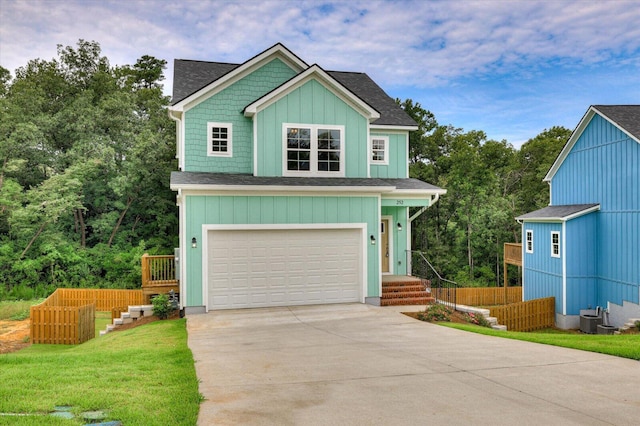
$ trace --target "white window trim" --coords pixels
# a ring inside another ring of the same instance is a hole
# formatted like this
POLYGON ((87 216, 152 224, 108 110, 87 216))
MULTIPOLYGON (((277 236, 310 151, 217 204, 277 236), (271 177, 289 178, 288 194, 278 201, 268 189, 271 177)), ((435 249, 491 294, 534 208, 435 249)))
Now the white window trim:
POLYGON ((558 231, 551 231, 551 257, 557 258, 561 258, 560 252, 561 254, 561 247, 560 232, 558 231), (557 235, 557 254, 554 254, 554 243, 554 235, 557 235))
POLYGON ((232 123, 208 122, 207 125, 207 156, 224 157, 232 157, 233 140, 232 123), (212 148, 212 128, 219 127, 227 129, 227 152, 213 151, 212 148))
POLYGON ((282 166, 283 176, 296 177, 345 177, 345 127, 341 125, 324 125, 312 124, 290 123, 283 123, 282 128, 282 166), (307 128, 311 130, 310 167, 310 171, 292 171, 287 169, 287 154, 288 150, 287 139, 287 128, 307 128), (341 134, 339 171, 317 171, 318 151, 317 130, 320 129, 339 130, 341 134))
POLYGON ((370 159, 372 165, 389 165, 389 136, 370 136, 370 159), (374 152, 373 143, 374 140, 379 140, 383 141, 384 145, 383 151, 384 155, 384 160, 375 160, 373 157, 373 150, 374 152))
POLYGON ((534 252, 534 238, 533 230, 526 230, 525 233, 525 252, 531 254, 535 253, 534 252), (531 248, 529 248, 529 235, 531 235, 531 240, 530 238, 531 244, 531 248))

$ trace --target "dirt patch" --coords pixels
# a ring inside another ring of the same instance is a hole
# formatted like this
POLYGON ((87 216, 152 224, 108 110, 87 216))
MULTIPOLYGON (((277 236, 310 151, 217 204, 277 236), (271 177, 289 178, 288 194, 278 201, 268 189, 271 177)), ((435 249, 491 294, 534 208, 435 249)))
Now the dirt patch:
POLYGON ((30 345, 29 339, 30 333, 30 320, 27 319, 22 321, 4 320, 0 320, 0 354, 14 352, 30 345))

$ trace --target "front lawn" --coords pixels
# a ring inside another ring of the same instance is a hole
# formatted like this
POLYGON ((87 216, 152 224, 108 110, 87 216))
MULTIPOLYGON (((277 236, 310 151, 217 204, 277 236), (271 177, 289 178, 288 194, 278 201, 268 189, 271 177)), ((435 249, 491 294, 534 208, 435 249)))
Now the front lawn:
POLYGON ((521 332, 499 331, 488 328, 466 324, 462 324, 450 322, 439 322, 438 324, 467 331, 499 337, 527 341, 536 343, 552 345, 607 354, 636 360, 640 360, 640 334, 602 335, 593 335, 578 333, 555 333, 543 331, 541 332, 521 332))
POLYGON ((31 416, 0 416, 0 423, 11 418, 12 424, 24 425, 47 424, 85 424, 79 419, 62 421, 49 417, 42 417, 58 406, 71 406, 76 415, 84 411, 101 410, 108 412, 108 420, 119 420, 124 425, 195 425, 201 399, 191 352, 187 346, 187 336, 184 319, 176 320, 158 321, 127 330, 110 333, 77 346, 53 345, 35 345, 14 353, 0 355, 0 413, 27 413, 31 416))

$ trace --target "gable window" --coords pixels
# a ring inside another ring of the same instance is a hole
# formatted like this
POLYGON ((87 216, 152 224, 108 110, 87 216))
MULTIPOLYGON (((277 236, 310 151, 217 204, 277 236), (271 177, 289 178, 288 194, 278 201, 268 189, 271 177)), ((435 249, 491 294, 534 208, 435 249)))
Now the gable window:
POLYGON ((294 125, 287 124, 283 125, 285 159, 283 169, 283 176, 307 176, 311 175, 326 176, 344 176, 344 128, 340 126, 312 125, 294 125))
POLYGON ((551 257, 555 257, 559 258, 560 256, 560 233, 556 231, 552 231, 554 232, 551 232, 551 257))
POLYGON ((526 230, 526 242, 525 249, 526 253, 533 253, 533 231, 531 230, 526 230))
POLYGON ((221 123, 209 122, 207 125, 207 133, 208 155, 211 156, 219 156, 232 157, 232 124, 228 123, 221 123))
POLYGON ((388 164, 388 137, 378 136, 373 136, 371 139, 371 164, 388 164))

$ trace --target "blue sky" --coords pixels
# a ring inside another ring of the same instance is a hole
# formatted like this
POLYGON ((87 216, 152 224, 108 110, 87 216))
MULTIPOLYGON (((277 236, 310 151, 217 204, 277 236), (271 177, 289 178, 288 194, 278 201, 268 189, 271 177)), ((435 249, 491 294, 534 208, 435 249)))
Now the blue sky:
POLYGON ((640 2, 634 0, 570 1, 371 1, 194 1, 130 0, 124 1, 0 0, 0 65, 12 71, 35 58, 50 59, 56 56, 56 44, 73 45, 81 38, 98 41, 112 65, 132 64, 145 53, 168 61, 165 89, 170 94, 173 73, 172 60, 178 58, 240 63, 280 41, 310 64, 316 63, 328 70, 365 71, 393 97, 410 98, 435 114, 438 122, 469 130, 484 130, 490 139, 506 140, 516 147, 555 124, 573 129, 590 104, 640 104, 640 2))

